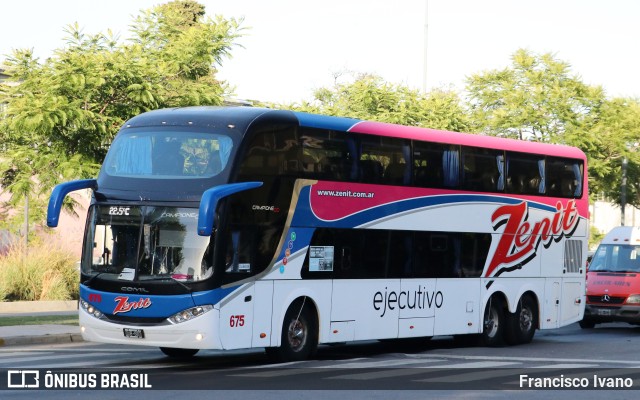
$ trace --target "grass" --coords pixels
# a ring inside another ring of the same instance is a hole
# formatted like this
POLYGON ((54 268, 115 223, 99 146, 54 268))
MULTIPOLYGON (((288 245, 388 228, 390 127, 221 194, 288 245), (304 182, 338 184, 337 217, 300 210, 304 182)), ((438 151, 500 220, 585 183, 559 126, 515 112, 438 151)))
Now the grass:
POLYGON ((14 316, 0 317, 0 326, 9 326, 32 325, 45 325, 49 324, 70 325, 78 325, 78 315, 43 315, 41 316, 14 316))
POLYGON ((78 298, 78 272, 75 266, 75 256, 59 248, 42 241, 29 247, 29 252, 25 251, 23 243, 19 243, 10 247, 7 254, 0 256, 0 301, 9 301, 66 300, 78 298))

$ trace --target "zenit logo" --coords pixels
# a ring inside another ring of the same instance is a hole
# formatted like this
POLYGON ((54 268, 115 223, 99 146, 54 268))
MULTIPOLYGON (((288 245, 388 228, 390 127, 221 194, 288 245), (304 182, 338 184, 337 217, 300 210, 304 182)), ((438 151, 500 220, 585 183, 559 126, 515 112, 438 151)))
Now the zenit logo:
POLYGON ((150 307, 152 303, 150 298, 141 298, 138 300, 133 302, 129 302, 129 296, 120 296, 115 298, 116 303, 117 303, 114 309, 113 314, 122 313, 126 313, 132 310, 137 309, 144 309, 150 307))
POLYGON ((276 213, 279 213, 280 211, 279 207, 264 205, 252 205, 252 210, 255 211, 268 211, 276 213))
POLYGON ((580 219, 575 201, 570 199, 564 207, 559 201, 556 205, 556 212, 537 221, 530 221, 528 205, 524 202, 518 204, 501 206, 494 213, 491 220, 495 232, 504 225, 504 231, 501 236, 496 249, 485 276, 490 276, 495 272, 494 276, 498 276, 503 272, 511 271, 520 268, 535 257, 540 243, 547 249, 553 242, 558 242, 563 238, 571 238, 577 227, 580 219))

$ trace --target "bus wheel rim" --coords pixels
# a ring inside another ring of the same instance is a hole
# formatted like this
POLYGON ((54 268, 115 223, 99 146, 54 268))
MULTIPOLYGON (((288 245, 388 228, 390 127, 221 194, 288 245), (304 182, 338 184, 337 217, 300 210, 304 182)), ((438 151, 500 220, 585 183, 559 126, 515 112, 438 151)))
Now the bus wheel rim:
POLYGON ((531 329, 533 322, 533 318, 532 311, 528 308, 523 308, 520 314, 520 327, 523 332, 529 331, 531 329))
POLYGON ((302 321, 298 320, 294 320, 289 324, 288 335, 288 340, 291 348, 295 351, 300 351, 305 346, 306 342, 306 328, 302 321))

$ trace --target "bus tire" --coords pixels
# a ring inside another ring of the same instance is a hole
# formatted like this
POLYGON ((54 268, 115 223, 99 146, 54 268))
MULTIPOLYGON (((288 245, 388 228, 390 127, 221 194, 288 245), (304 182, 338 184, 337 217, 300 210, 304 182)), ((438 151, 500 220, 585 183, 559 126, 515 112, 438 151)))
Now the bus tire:
POLYGON ((506 317, 505 332, 505 340, 510 345, 514 345, 530 343, 534 337, 538 322, 538 316, 536 303, 530 295, 525 295, 520 298, 515 313, 507 313, 506 317))
POLYGON ((193 356, 198 353, 199 349, 188 349, 178 348, 160 347, 160 350, 166 355, 173 358, 189 358, 193 356))
POLYGON ((499 297, 493 296, 488 302, 482 319, 483 329, 478 341, 481 346, 496 347, 501 346, 503 343, 505 317, 503 303, 499 297))
POLYGON ((311 307, 304 305, 303 302, 297 301, 290 306, 285 315, 283 322, 280 347, 266 349, 268 357, 276 362, 304 361, 314 355, 317 349, 318 341, 318 329, 316 319, 311 307))

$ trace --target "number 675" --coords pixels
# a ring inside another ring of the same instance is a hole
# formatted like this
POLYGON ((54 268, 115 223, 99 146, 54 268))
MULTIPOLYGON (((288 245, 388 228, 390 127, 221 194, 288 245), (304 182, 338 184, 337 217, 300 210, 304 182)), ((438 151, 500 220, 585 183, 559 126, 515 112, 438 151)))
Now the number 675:
POLYGON ((240 327, 244 326, 245 322, 244 315, 231 315, 230 318, 230 327, 240 327))

